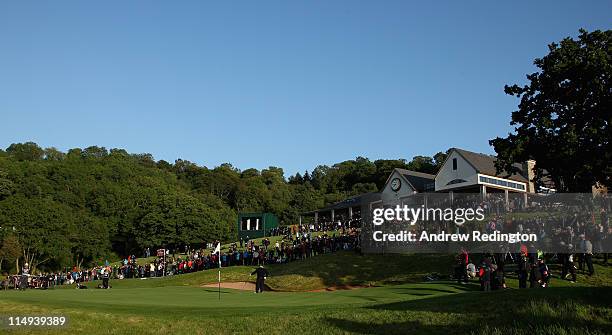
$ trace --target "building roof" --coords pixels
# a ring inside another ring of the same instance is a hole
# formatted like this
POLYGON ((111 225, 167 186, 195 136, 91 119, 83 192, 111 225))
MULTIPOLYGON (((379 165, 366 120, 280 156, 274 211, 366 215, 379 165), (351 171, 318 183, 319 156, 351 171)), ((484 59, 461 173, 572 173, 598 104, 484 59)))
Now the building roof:
POLYGON ((394 169, 408 180, 413 187, 417 192, 433 191, 435 187, 435 175, 420 172, 398 168, 394 169))
POLYGON ((460 155, 471 165, 475 168, 478 173, 484 174, 521 182, 527 182, 526 171, 523 171, 523 167, 521 163, 514 163, 513 166, 518 169, 518 173, 509 174, 508 172, 504 171, 498 174, 494 163, 497 159, 495 156, 478 153, 473 152, 457 148, 453 148, 450 150, 455 150, 460 155))

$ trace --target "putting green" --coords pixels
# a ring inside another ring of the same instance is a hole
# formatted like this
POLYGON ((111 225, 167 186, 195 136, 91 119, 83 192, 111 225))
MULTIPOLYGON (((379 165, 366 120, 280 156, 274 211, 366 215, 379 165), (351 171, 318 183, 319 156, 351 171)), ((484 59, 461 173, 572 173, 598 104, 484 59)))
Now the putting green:
MULTIPOLYGON (((317 259, 272 268, 276 287, 318 288, 325 283, 355 285, 374 283, 381 287, 325 292, 266 292, 262 294, 239 290, 221 289, 221 300, 216 288, 200 287, 217 279, 215 270, 157 279, 110 281, 114 288, 109 290, 94 289, 80 290, 66 287, 49 290, 0 291, 0 316, 43 315, 65 315, 70 319, 67 328, 47 329, 25 328, 9 330, 8 334, 171 334, 349 334, 503 334, 612 334, 612 287, 612 267, 596 265, 597 277, 587 277, 581 274, 576 284, 554 279, 551 288, 518 290, 516 279, 507 279, 511 289, 489 292, 479 292, 477 283, 462 285, 446 281, 405 283, 385 286, 386 282, 408 281, 421 275, 400 276, 402 268, 412 268, 413 257, 393 257, 394 263, 378 268, 379 258, 361 257, 349 263, 346 255, 338 254, 325 263, 317 259)), ((248 279, 249 267, 224 268, 222 278, 228 282, 248 279)))
POLYGON ((335 307, 368 303, 383 303, 415 299, 465 291, 474 286, 459 286, 449 283, 418 284, 348 290, 341 290, 330 292, 266 292, 259 294, 249 291, 221 289, 220 300, 217 288, 177 287, 151 288, 117 288, 108 290, 96 289, 79 290, 73 289, 10 291, 2 293, 3 300, 19 303, 34 304, 41 306, 83 309, 90 311, 132 312, 145 310, 149 313, 188 313, 214 312, 221 308, 230 307, 247 310, 253 308, 289 308, 315 306, 319 308, 323 306, 335 307))
POLYGON ((586 327, 590 330, 587 334, 607 334, 611 328, 612 310, 609 306, 610 287, 563 287, 547 289, 521 290, 512 289, 493 292, 472 292, 478 284, 460 285, 448 282, 435 282, 329 292, 268 292, 261 294, 238 290, 222 289, 220 301, 216 289, 208 288, 168 286, 164 287, 118 288, 107 290, 92 289, 84 290, 69 289, 14 291, 0 292, 0 316, 19 315, 65 315, 70 319, 67 328, 49 329, 24 328, 9 330, 8 334, 132 334, 217 334, 256 333, 279 334, 408 334, 464 334, 473 331, 473 325, 481 325, 476 334, 504 333, 511 328, 517 334, 552 334, 549 329, 567 334, 583 334, 586 327))

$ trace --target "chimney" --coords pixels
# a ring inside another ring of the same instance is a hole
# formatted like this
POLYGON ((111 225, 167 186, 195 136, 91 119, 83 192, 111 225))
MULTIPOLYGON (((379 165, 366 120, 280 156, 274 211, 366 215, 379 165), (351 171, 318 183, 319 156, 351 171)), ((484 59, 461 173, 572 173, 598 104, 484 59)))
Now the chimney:
POLYGON ((593 195, 603 195, 608 194, 608 188, 599 182, 596 182, 595 185, 592 186, 592 191, 593 195))
POLYGON ((535 167, 536 161, 534 160, 528 160, 522 163, 522 165, 523 173, 524 177, 528 179, 527 186, 527 193, 535 193, 535 185, 534 181, 535 175, 535 167))

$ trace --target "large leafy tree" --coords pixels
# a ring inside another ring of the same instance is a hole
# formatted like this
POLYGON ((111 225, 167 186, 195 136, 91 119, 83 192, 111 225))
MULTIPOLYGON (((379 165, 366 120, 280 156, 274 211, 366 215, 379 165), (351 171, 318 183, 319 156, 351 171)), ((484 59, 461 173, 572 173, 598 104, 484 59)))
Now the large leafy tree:
POLYGON ((35 143, 31 142, 24 143, 13 143, 7 148, 6 152, 16 159, 21 161, 25 160, 29 161, 38 160, 42 159, 44 155, 44 150, 35 143))
POLYGON ((490 141, 498 155, 498 170, 513 171, 512 163, 532 159, 536 161, 536 183, 547 177, 555 183, 557 190, 568 192, 587 192, 597 183, 608 187, 612 185, 611 176, 612 149, 611 144, 612 131, 609 126, 612 121, 612 89, 611 85, 612 69, 612 30, 589 32, 581 29, 578 39, 566 38, 559 43, 549 44, 549 54, 533 62, 539 70, 527 76, 529 83, 523 86, 515 85, 505 87, 505 93, 520 98, 518 110, 512 113, 511 125, 515 126, 514 132, 503 138, 496 138, 490 141))
POLYGON ((4 237, 0 236, 0 269, 2 269, 3 262, 6 261, 9 265, 15 263, 16 261, 21 255, 22 250, 18 239, 15 234, 12 233, 5 236, 4 237))
POLYGON ((49 199, 43 198, 34 198, 28 199, 19 195, 0 202, 0 226, 7 227, 14 226, 16 235, 21 246, 23 259, 35 270, 40 265, 51 263, 63 266, 70 258, 70 249, 71 245, 70 236, 73 231, 77 229, 72 212, 67 206, 58 204, 49 199))

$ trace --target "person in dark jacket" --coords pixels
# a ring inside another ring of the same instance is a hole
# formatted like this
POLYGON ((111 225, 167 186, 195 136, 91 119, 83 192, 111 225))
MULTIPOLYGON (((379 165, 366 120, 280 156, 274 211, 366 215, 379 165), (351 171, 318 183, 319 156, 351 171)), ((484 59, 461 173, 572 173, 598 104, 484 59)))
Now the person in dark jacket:
POLYGON ((583 252, 583 259, 587 266, 589 272, 588 275, 591 276, 594 274, 593 261, 592 263, 593 249, 593 245, 590 239, 586 239, 583 234, 582 236, 581 234, 581 248, 583 252))
POLYGON ((545 288, 549 286, 550 278, 550 274, 548 266, 545 264, 544 259, 540 258, 539 260, 538 258, 538 270, 540 274, 540 276, 539 283, 542 288, 545 288))
POLYGON ((492 272, 490 260, 486 258, 481 262, 480 267, 479 273, 481 288, 481 290, 486 291, 490 291, 491 289, 491 272, 492 272))
POLYGON ((570 281, 574 283, 576 282, 576 268, 574 264, 574 255, 572 254, 568 254, 567 260, 568 266, 568 274, 564 277, 562 278, 564 279, 571 275, 571 277, 570 281))
POLYGON ((537 284, 541 278, 541 273, 537 264, 538 263, 535 263, 529 262, 529 276, 530 288, 535 288, 537 284))
POLYGON ((467 267, 469 263, 469 255, 467 251, 463 249, 462 249, 460 254, 458 256, 458 262, 456 270, 457 283, 462 284, 468 283, 468 280, 467 267))
POLYGON ((269 272, 262 266, 264 265, 261 265, 250 274, 252 275, 257 275, 256 282, 256 289, 255 293, 262 293, 264 289, 264 285, 265 279, 269 276, 269 272))
POLYGON ((518 260, 518 270, 517 268, 519 283, 519 288, 527 288, 527 283, 528 275, 530 268, 529 264, 529 260, 526 254, 521 254, 518 260))

